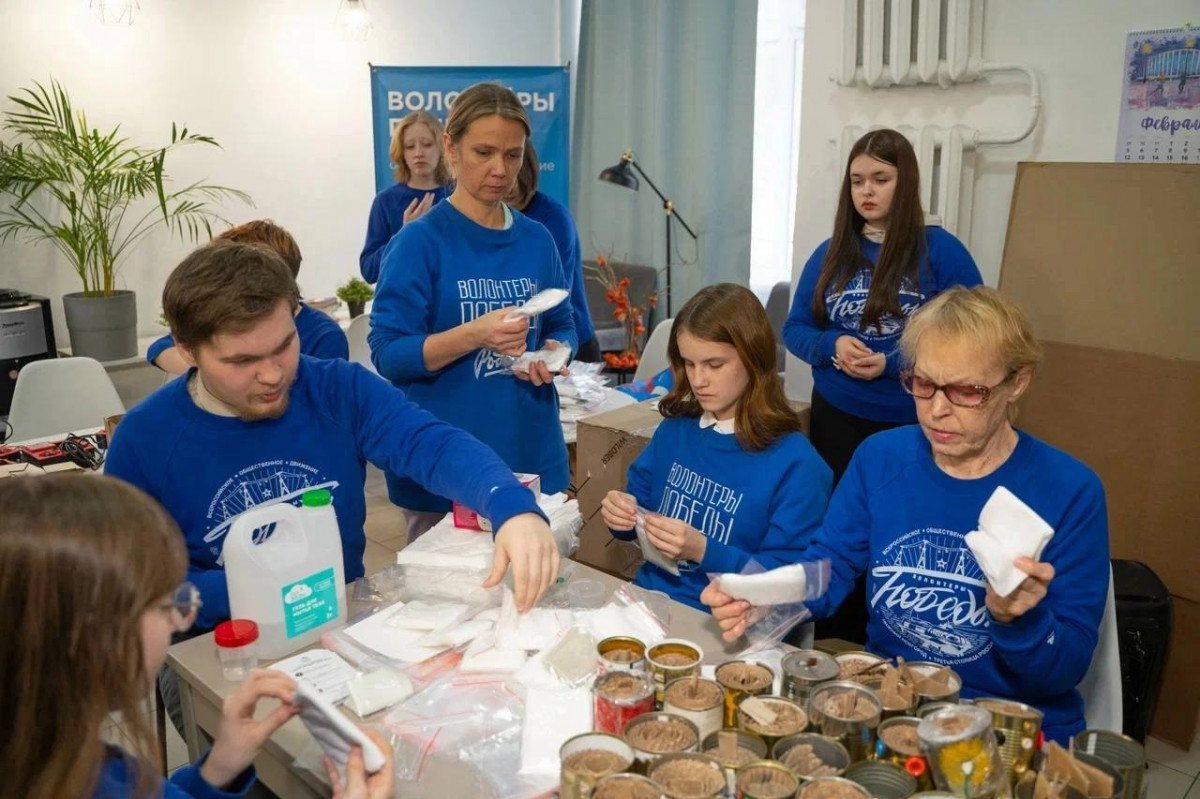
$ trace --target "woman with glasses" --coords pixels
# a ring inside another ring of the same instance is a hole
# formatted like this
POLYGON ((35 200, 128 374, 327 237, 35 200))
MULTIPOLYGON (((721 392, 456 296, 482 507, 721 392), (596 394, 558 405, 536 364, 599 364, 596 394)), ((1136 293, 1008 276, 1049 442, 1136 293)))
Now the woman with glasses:
MULTIPOLYGON (((883 657, 935 662, 952 667, 963 679, 963 695, 1003 697, 1028 703, 1043 711, 1046 736, 1062 743, 1084 728, 1084 707, 1077 687, 1091 663, 1110 580, 1105 492, 1097 476, 1083 463, 1014 427, 1015 403, 1027 390, 1042 353, 1026 315, 993 288, 950 289, 912 316, 899 343, 909 368, 900 380, 911 396, 919 423, 876 434, 862 444, 833 495, 821 530, 799 561, 831 560, 830 590, 810 607, 819 620, 840 606, 857 577, 866 574, 869 611, 867 648, 883 657), (981 510, 999 486, 1007 489, 1055 530, 1039 561, 1018 557, 1013 565, 1027 575, 1014 591, 1002 597, 989 582, 963 538, 978 525, 981 510)), ((702 595, 731 641, 746 630, 749 606, 722 593, 714 583, 702 595)))
MULTIPOLYGON (((910 142, 898 131, 883 129, 867 133, 853 145, 846 163, 832 236, 813 251, 801 274, 783 334, 786 347, 794 355, 811 365, 813 381, 810 441, 832 470, 836 487, 858 446, 871 434, 916 421, 912 403, 899 384, 901 361, 897 347, 907 317, 949 286, 979 286, 982 281, 977 267, 962 242, 940 227, 926 225, 920 197, 920 169, 910 142)), ((840 614, 817 626, 817 635, 863 642, 866 620, 865 601, 861 582, 840 614)))
MULTIPOLYGON (((61 475, 56 477, 0 481, 0 606, 5 610, 0 648, 0 766, 4 795, 35 799, 70 797, 228 797, 245 795, 256 780, 252 763, 265 739, 299 711, 293 703, 295 683, 280 671, 255 671, 225 700, 219 730, 211 750, 196 763, 175 771, 164 785, 158 776, 163 765, 105 743, 101 731, 111 712, 122 713, 121 729, 135 752, 158 752, 143 704, 165 659, 172 634, 189 628, 202 601, 193 585, 183 582, 187 561, 182 535, 165 511, 135 487, 115 479, 91 475, 61 475), (276 705, 269 714, 254 713, 263 699, 276 705)), ((359 756, 349 761, 346 790, 334 779, 338 797, 391 797, 393 774, 391 764, 366 781, 359 756)), ((392 749, 380 740, 385 756, 392 749)))

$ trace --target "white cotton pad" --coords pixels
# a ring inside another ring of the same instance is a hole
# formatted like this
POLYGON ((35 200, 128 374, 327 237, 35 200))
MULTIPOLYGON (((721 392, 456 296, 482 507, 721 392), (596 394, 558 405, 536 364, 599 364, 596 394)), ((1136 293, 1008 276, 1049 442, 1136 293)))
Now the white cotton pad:
POLYGON ((552 309, 568 298, 569 292, 564 289, 552 288, 541 291, 529 299, 524 305, 514 308, 511 315, 523 315, 531 318, 552 309))
POLYGON ((347 684, 349 694, 348 705, 361 718, 398 703, 412 695, 414 687, 410 679, 405 675, 390 668, 381 668, 357 677, 347 684))
POLYGON ((721 590, 735 599, 745 600, 754 606, 759 607, 803 602, 806 598, 807 586, 807 577, 803 564, 794 564, 769 571, 750 575, 729 573, 720 575, 719 580, 721 590))
POLYGON ((390 627, 403 630, 421 630, 425 631, 438 630, 455 625, 467 615, 468 607, 464 604, 452 603, 427 602, 420 600, 415 600, 408 603, 391 615, 387 622, 390 627))
POLYGON ((639 506, 635 514, 635 528, 639 545, 645 560, 663 569, 674 576, 679 576, 680 572, 677 561, 663 554, 649 539, 645 527, 646 515, 650 512, 639 506))
POLYGON ((571 350, 563 345, 553 349, 546 348, 535 351, 528 351, 517 357, 511 368, 516 372, 528 372, 534 363, 540 361, 544 362, 549 371, 555 373, 559 372, 569 364, 571 357, 571 350))
POLYGON ((1014 561, 1023 555, 1037 561, 1055 530, 1034 511, 1004 486, 996 488, 980 513, 978 530, 969 533, 963 538, 995 592, 1003 597, 1009 596, 1029 576, 1014 565, 1014 561))
POLYGON ((376 744, 331 703, 303 682, 297 681, 296 702, 301 708, 300 718, 323 750, 335 763, 340 773, 344 775, 346 763, 352 746, 361 746, 366 772, 377 773, 386 763, 385 757, 376 744))

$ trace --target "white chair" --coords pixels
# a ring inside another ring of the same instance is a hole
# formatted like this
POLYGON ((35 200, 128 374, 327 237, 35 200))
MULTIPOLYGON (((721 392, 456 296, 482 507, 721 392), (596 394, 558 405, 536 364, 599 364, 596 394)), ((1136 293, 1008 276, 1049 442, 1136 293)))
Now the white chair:
POLYGON ((634 380, 638 380, 650 378, 667 368, 669 364, 667 352, 673 319, 665 319, 657 324, 653 330, 643 350, 642 355, 634 375, 634 380))
POLYGON ((1084 702, 1085 718, 1088 728, 1121 732, 1123 727, 1123 702, 1122 681, 1113 578, 1110 564, 1110 579, 1104 612, 1092 661, 1084 678, 1078 687, 1084 702))
POLYGON ((370 316, 363 314, 352 320, 346 332, 349 348, 349 360, 362 365, 370 371, 377 374, 372 362, 370 349, 367 339, 370 328, 370 316))
POLYGON ((96 360, 83 356, 35 361, 24 366, 18 374, 9 419, 13 432, 12 441, 23 441, 76 431, 102 427, 106 417, 125 413, 125 408, 105 368, 96 360))

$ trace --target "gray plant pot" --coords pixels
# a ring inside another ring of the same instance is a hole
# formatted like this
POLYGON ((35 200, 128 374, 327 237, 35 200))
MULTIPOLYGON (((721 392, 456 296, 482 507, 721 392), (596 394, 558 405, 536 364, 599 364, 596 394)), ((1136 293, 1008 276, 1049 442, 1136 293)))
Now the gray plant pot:
POLYGON ((121 290, 108 297, 87 295, 81 292, 63 294, 64 311, 73 355, 93 358, 102 362, 131 358, 138 356, 137 335, 136 294, 132 291, 121 290))

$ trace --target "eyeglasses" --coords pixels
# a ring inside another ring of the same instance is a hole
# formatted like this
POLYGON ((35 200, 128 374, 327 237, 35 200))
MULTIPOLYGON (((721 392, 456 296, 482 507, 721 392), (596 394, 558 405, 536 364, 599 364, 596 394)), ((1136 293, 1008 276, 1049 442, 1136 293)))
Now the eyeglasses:
POLYGON ((947 400, 956 406, 972 408, 980 407, 987 403, 994 391, 1014 377, 1018 372, 1014 370, 1009 372, 1005 378, 993 386, 974 384, 957 384, 941 385, 908 371, 902 373, 900 380, 902 386, 907 393, 919 399, 931 399, 938 391, 942 391, 947 400))
POLYGON ((177 632, 186 632, 194 623, 202 603, 198 588, 190 582, 183 582, 174 591, 171 598, 157 606, 162 610, 168 612, 177 632))

